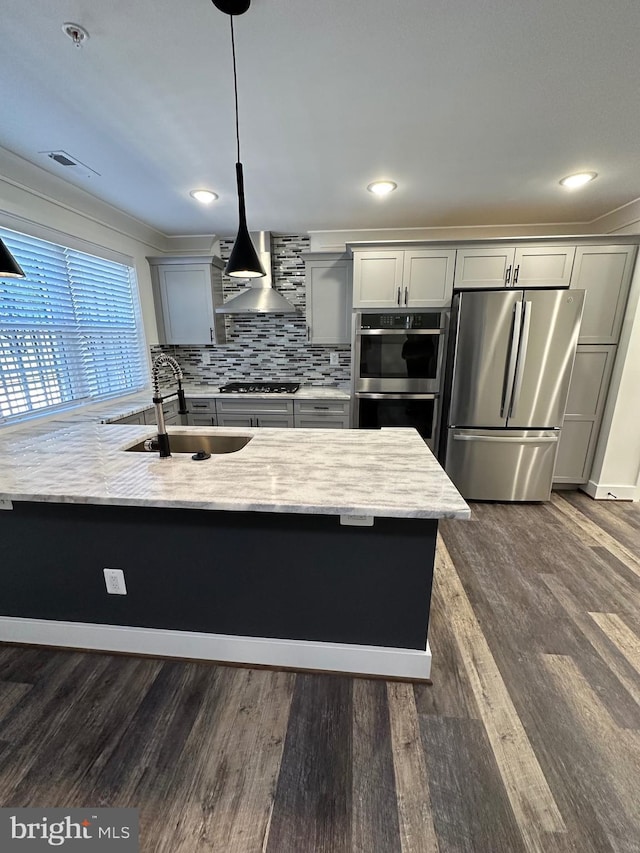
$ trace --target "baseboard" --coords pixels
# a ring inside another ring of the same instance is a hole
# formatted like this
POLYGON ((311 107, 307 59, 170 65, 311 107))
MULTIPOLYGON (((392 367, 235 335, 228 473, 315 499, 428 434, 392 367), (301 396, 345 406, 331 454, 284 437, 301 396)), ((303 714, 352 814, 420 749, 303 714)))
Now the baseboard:
POLYGON ((429 680, 432 656, 428 641, 425 650, 417 650, 306 641, 247 637, 135 627, 7 617, 0 617, 0 641, 166 657, 173 657, 232 663, 366 675, 415 680, 429 680))
POLYGON ((621 485, 605 485, 589 480, 587 484, 581 486, 581 489, 594 499, 599 500, 613 500, 636 501, 640 499, 637 486, 621 485))

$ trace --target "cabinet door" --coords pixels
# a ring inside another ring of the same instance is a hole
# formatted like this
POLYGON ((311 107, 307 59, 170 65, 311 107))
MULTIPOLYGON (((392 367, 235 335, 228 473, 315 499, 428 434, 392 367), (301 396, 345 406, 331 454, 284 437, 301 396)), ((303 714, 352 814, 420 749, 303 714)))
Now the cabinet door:
POLYGON ((616 346, 579 345, 577 350, 554 474, 554 483, 583 483, 588 481, 600 427, 616 351, 616 346))
POLYGON ((207 427, 216 426, 216 419, 214 415, 192 414, 187 415, 187 425, 192 426, 200 426, 207 427))
POLYGON ((513 275, 511 277, 511 286, 526 288, 562 287, 569 287, 576 249, 572 246, 557 247, 552 246, 518 247, 515 254, 513 275))
POLYGON ((224 316, 215 313, 215 308, 222 303, 222 293, 221 262, 189 262, 185 259, 162 260, 155 258, 149 258, 154 291, 154 297, 160 342, 171 344, 200 344, 225 343, 225 333, 224 316))
POLYGON ((455 259, 455 250, 448 251, 430 250, 407 250, 404 257, 402 302, 405 306, 414 308, 429 307, 448 307, 451 303, 453 286, 455 259))
POLYGON ((253 425, 257 427, 272 428, 293 428, 293 415, 281 415, 258 413, 253 418, 253 425))
POLYGON ((165 343, 178 344, 206 344, 212 342, 213 308, 208 267, 204 265, 183 266, 168 265, 158 267, 158 274, 163 317, 165 343))
POLYGON ((313 344, 349 344, 351 337, 351 306, 352 302, 351 279, 352 261, 346 258, 338 259, 314 259, 305 261, 306 291, 306 314, 308 334, 308 341, 313 344))
POLYGON ((222 414, 217 416, 217 425, 223 427, 241 427, 241 428, 254 426, 254 420, 250 413, 244 414, 237 413, 239 414, 222 414))
POLYGON ((612 245, 608 246, 582 246, 577 249, 573 275, 571 279, 571 288, 585 289, 586 297, 579 343, 594 344, 616 344, 618 341, 627 299, 636 251, 636 247, 628 245, 612 245))
POLYGON ((404 250, 393 250, 381 251, 354 251, 353 274, 353 306, 360 308, 395 308, 401 306, 403 276, 404 250))
POLYGON ((491 247, 493 248, 477 248, 459 249, 456 253, 454 288, 488 288, 509 286, 512 280, 513 266, 515 252, 513 248, 491 247))
POLYGON ((144 419, 144 415, 141 411, 141 413, 124 417, 112 422, 117 424, 138 425, 142 425, 145 423, 144 419))

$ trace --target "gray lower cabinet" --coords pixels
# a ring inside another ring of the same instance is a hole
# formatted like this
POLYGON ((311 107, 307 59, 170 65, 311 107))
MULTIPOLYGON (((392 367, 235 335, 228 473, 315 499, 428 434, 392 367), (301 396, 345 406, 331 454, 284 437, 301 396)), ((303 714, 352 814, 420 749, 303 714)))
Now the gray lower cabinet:
POLYGON ((144 416, 144 412, 139 412, 139 413, 128 416, 123 417, 113 421, 111 423, 115 424, 138 425, 144 425, 146 422, 144 416))
MULTIPOLYGON (((165 425, 182 425, 182 417, 179 413, 179 404, 176 398, 163 403, 163 412, 165 425)), ((144 423, 151 425, 156 425, 157 421, 155 407, 153 406, 144 411, 144 423)))
POLYGON ((192 426, 217 426, 216 405, 215 398, 189 398, 187 401, 187 408, 188 412, 187 419, 187 425, 192 426))
POLYGON ((616 351, 616 346, 600 345, 578 345, 567 406, 558 452, 554 474, 554 483, 584 484, 588 481, 600 427, 616 351))
POLYGON ((318 399, 294 400, 294 422, 296 428, 349 428, 349 401, 342 401, 318 399))
POLYGON ((237 427, 261 427, 286 428, 294 426, 293 401, 288 399, 270 399, 266 400, 246 399, 222 399, 218 398, 216 402, 217 422, 218 426, 237 427))

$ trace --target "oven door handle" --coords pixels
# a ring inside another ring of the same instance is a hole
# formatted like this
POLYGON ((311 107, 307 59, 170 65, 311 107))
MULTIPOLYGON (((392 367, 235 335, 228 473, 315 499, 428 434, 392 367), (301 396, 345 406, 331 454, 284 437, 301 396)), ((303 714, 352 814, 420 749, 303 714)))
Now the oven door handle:
POLYGON ((404 335, 425 335, 436 336, 445 334, 445 328, 429 329, 362 329, 358 328, 356 331, 356 336, 404 335))
POLYGON ((400 399, 423 400, 434 400, 438 398, 440 394, 430 393, 407 393, 399 392, 381 393, 355 392, 355 398, 382 400, 387 399, 400 399))

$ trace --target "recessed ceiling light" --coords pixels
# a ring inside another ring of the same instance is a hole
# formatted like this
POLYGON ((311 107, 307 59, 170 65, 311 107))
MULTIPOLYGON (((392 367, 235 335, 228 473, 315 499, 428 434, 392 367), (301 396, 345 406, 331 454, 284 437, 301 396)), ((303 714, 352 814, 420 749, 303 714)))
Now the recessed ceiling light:
POLYGON ((571 189, 580 187, 594 180, 597 176, 597 172, 584 172, 573 174, 561 179, 559 183, 563 186, 571 189))
POLYGON ((397 188, 397 184, 392 181, 383 180, 381 181, 376 181, 368 185, 367 189, 374 194, 383 196, 392 192, 397 188))
POLYGON ((218 199, 219 196, 215 193, 211 191, 202 189, 198 189, 190 191, 190 196, 203 204, 209 204, 218 199))

